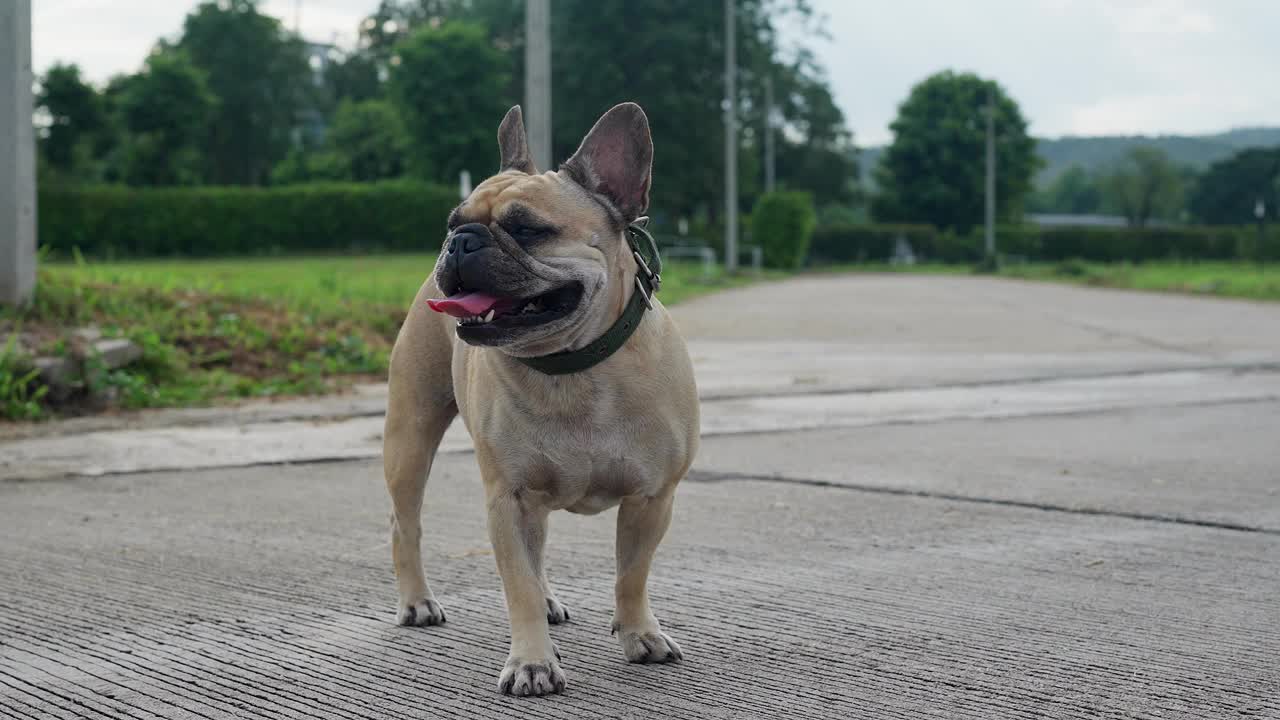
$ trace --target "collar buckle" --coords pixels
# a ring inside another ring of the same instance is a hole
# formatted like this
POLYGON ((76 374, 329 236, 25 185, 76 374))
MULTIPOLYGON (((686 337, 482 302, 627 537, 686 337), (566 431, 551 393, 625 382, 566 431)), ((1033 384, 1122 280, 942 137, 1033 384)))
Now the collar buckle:
POLYGON ((641 216, 627 227, 627 239, 640 271, 637 280, 642 276, 651 289, 645 294, 647 303, 652 310, 652 305, 649 299, 653 293, 659 292, 661 285, 661 257, 655 240, 646 228, 649 220, 649 216, 641 216))

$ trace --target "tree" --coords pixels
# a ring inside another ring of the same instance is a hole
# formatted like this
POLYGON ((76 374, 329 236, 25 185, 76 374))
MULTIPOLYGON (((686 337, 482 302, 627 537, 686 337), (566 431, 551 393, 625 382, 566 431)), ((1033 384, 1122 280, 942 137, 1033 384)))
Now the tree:
POLYGON ((1040 161, 1018 105, 993 81, 982 79, 973 74, 945 71, 932 76, 913 87, 891 126, 894 138, 875 171, 880 192, 873 202, 872 213, 881 221, 927 222, 942 228, 954 228, 964 232, 982 221, 984 210, 985 138, 985 111, 989 96, 994 97, 997 165, 997 217, 1008 220, 1018 216, 1040 161))
POLYGON ((121 150, 122 179, 132 185, 179 185, 199 183, 202 179, 204 159, 200 150, 210 118, 216 113, 217 101, 209 89, 204 76, 183 53, 170 50, 153 53, 147 60, 143 72, 124 80, 118 89, 118 107, 127 134, 121 150))
POLYGON ((395 47, 389 83, 390 96, 403 117, 413 150, 410 163, 416 174, 443 182, 454 182, 464 168, 478 179, 492 174, 497 168, 495 133, 496 122, 517 99, 508 95, 510 64, 507 58, 492 45, 484 28, 476 24, 451 21, 436 27, 422 26, 395 47))
POLYGON ((272 167, 287 153, 297 118, 315 88, 301 40, 285 31, 277 19, 258 13, 256 0, 221 0, 203 3, 185 18, 182 35, 177 45, 206 76, 209 87, 220 101, 215 116, 211 119, 204 144, 208 181, 222 184, 257 184, 265 182, 272 167))
POLYGON ((1176 219, 1181 208, 1183 177, 1181 170, 1172 162, 1164 151, 1154 147, 1140 146, 1130 150, 1119 164, 1104 176, 1103 185, 1109 202, 1124 215, 1131 226, 1144 227, 1151 218, 1176 219))
POLYGON ((1263 200, 1267 216, 1273 220, 1280 217, 1280 147, 1245 149, 1228 158, 1212 164, 1198 179, 1189 195, 1188 210, 1197 221, 1210 224, 1242 224, 1256 221, 1255 206, 1258 200, 1263 200))
POLYGON ((335 114, 322 148, 317 152, 309 153, 300 148, 296 149, 273 172, 272 182, 282 184, 312 180, 338 180, 367 182, 398 177, 404 174, 409 142, 398 112, 389 102, 381 100, 368 100, 358 103, 344 100, 335 114))
POLYGON ((40 154, 47 168, 60 176, 84 175, 91 172, 87 166, 95 154, 95 136, 105 128, 105 117, 101 99, 94 88, 81 79, 79 67, 73 64, 55 64, 47 72, 41 81, 35 105, 47 114, 48 126, 39 141, 40 154))
POLYGON ((408 138, 398 113, 388 101, 369 100, 359 103, 345 102, 338 108, 325 143, 330 152, 340 157, 347 171, 347 178, 356 181, 372 181, 400 176, 406 169, 404 165, 408 152, 408 138))
MULTIPOLYGON (((643 105, 649 118, 656 151, 651 206, 657 219, 705 211, 713 221, 723 204, 723 3, 679 0, 557 0, 551 4, 552 50, 553 159, 568 158, 599 114, 627 99, 643 105)), ((835 196, 852 197, 856 170, 852 139, 810 52, 788 48, 785 60, 776 28, 783 23, 806 32, 822 33, 805 0, 737 0, 739 81, 741 205, 748 209, 762 184, 761 139, 764 126, 764 77, 772 77, 784 130, 777 133, 779 185, 812 191, 824 202, 835 196)), ((459 20, 485 27, 490 45, 509 60, 507 83, 499 94, 513 104, 523 98, 524 2, 512 0, 385 0, 362 26, 362 42, 375 54, 384 53, 410 29, 439 26, 459 20)), ((489 159, 483 174, 496 170, 496 160, 489 159)))
POLYGON ((775 131, 777 177, 779 184, 791 189, 809 191, 819 206, 835 204, 854 205, 862 198, 858 186, 858 153, 850 133, 843 124, 843 116, 825 83, 811 78, 799 78, 797 84, 799 103, 792 113, 794 127, 798 132, 798 139, 788 138, 788 133, 775 131))
POLYGON ((344 101, 359 102, 377 99, 383 97, 383 88, 379 76, 379 60, 368 51, 361 50, 343 55, 333 62, 325 72, 324 79, 329 99, 335 109, 344 101))
POLYGON ((1099 213, 1103 207, 1103 195, 1100 179, 1079 165, 1072 165, 1054 180, 1050 186, 1033 197, 1032 207, 1035 211, 1076 215, 1099 213))

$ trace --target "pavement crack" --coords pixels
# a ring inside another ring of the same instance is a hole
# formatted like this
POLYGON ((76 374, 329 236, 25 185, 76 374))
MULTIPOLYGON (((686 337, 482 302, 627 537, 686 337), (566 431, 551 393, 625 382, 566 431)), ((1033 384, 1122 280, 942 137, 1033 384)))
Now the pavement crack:
POLYGON ((732 391, 710 391, 699 396, 702 403, 712 402, 789 397, 890 394, 900 392, 992 388, 1025 385, 1036 385, 1069 382, 1136 378, 1192 372, 1213 373, 1229 373, 1235 375, 1262 374, 1280 372, 1280 361, 1265 360, 1253 362, 1224 362, 1180 364, 1090 372, 1017 376, 990 379, 872 385, 841 385, 810 388, 783 387, 742 392, 732 391))
POLYGON ((772 474, 760 474, 693 469, 687 474, 686 480, 693 482, 765 482, 834 489, 873 494, 1017 508, 1064 514, 1113 518, 1215 529, 1275 536, 1280 536, 1280 528, 1276 528, 1158 513, 1147 513, 1092 507, 1078 507, 977 495, 968 495, 921 489, 902 488, 772 474))
POLYGON ((995 298, 984 294, 985 299, 1007 310, 1029 314, 1095 334, 1102 338, 1128 340, 1147 347, 1167 352, 1209 359, 1214 359, 1214 354, 1156 339, 1136 332, 1119 330, 1070 317, 1061 313, 1034 309, 1022 304, 999 298, 995 298))

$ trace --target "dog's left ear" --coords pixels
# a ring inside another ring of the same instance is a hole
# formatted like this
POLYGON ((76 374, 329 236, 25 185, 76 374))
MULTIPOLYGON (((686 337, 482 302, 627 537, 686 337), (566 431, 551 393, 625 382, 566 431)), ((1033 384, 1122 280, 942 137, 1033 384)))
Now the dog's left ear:
POLYGON ((528 149, 527 135, 523 123, 521 106, 516 105, 509 110, 500 124, 498 132, 498 138, 501 159, 499 172, 510 170, 515 170, 529 174, 535 174, 536 170, 528 149))
POLYGON ((648 207, 652 168, 653 147, 647 117, 639 105, 629 102, 616 105, 601 117, 584 139, 579 150, 559 168, 588 191, 601 195, 608 199, 621 215, 623 223, 630 223, 643 214, 648 207))

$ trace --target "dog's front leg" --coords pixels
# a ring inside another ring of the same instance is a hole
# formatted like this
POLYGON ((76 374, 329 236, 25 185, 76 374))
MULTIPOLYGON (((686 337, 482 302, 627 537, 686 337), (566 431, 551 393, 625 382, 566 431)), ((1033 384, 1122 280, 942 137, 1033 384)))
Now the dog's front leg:
POLYGON ((559 655, 549 636, 548 608, 541 577, 541 559, 547 524, 547 511, 533 507, 517 492, 503 492, 488 501, 488 527, 507 602, 511 632, 511 651, 499 678, 499 690, 504 693, 518 695, 540 695, 563 692, 567 681, 559 663, 559 655))
POLYGON ((618 636, 624 653, 629 661, 637 663, 666 662, 680 660, 683 654, 677 644, 662 631, 658 621, 650 609, 647 592, 647 581, 653 556, 670 523, 673 497, 673 489, 653 498, 628 498, 623 500, 618 511, 616 548, 617 568, 613 630, 618 636))

